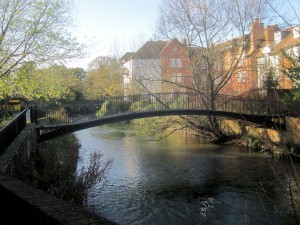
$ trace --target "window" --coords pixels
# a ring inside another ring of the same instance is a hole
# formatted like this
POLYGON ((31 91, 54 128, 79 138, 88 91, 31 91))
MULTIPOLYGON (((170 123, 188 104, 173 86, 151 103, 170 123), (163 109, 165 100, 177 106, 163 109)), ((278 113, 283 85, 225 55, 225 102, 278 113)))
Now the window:
POLYGON ((293 37, 295 38, 299 38, 300 36, 300 27, 295 27, 293 30, 293 37))
POLYGON ((220 68, 220 62, 214 62, 214 68, 217 70, 221 69, 220 68))
POLYGON ((182 83, 183 79, 182 75, 183 74, 179 73, 177 75, 177 81, 178 83, 182 83))
POLYGON ((172 74, 171 76, 171 80, 172 82, 176 82, 176 74, 172 74))
POLYGON ((244 66, 245 65, 245 61, 246 57, 244 53, 243 53, 240 59, 239 58, 238 66, 244 66))
POLYGON ((240 72, 238 74, 238 82, 242 83, 240 82, 246 82, 246 72, 244 71, 240 72))
POLYGON ((293 57, 293 50, 294 49, 290 48, 285 51, 288 56, 293 57))
POLYGON ((177 63, 177 67, 182 67, 182 64, 181 59, 177 59, 176 61, 177 63))
POLYGON ((231 60, 229 59, 227 59, 226 64, 227 64, 227 68, 230 68, 231 66, 231 60))
POLYGON ((182 63, 181 59, 177 59, 171 58, 170 61, 170 67, 182 67, 182 63))
POLYGON ((181 73, 177 73, 179 74, 172 74, 171 79, 172 82, 177 83, 182 83, 183 79, 183 77, 181 73))
POLYGON ((170 61, 170 67, 175 67, 175 59, 171 58, 170 61))
POLYGON ((220 84, 222 80, 222 76, 220 75, 218 75, 218 77, 217 75, 214 81, 214 82, 216 85, 220 84))
POLYGON ((177 52, 178 51, 177 47, 174 47, 173 50, 173 52, 177 52))
POLYGON ((244 59, 240 59, 238 63, 238 66, 243 66, 244 64, 244 59))

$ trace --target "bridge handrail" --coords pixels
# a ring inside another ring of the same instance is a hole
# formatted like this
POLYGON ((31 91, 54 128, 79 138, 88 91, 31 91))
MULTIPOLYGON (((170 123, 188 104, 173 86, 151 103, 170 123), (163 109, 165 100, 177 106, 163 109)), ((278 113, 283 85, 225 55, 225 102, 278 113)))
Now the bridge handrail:
POLYGON ((70 125, 71 124, 91 121, 102 118, 132 113, 149 111, 176 110, 203 110, 218 111, 254 115, 266 115, 272 113, 270 110, 269 105, 264 99, 250 98, 237 96, 221 95, 214 95, 214 104, 211 104, 211 97, 209 94, 205 95, 200 95, 195 92, 174 92, 172 93, 156 93, 109 97, 100 99, 98 103, 93 100, 90 105, 86 102, 80 105, 88 108, 86 110, 79 113, 84 113, 85 116, 75 118, 74 114, 68 105, 61 105, 41 108, 41 107, 32 108, 32 122, 37 122, 41 126, 60 124, 70 125))
POLYGON ((28 109, 24 109, 24 110, 4 127, 1 129, 0 130, 0 144, 1 142, 0 149, 0 154, 4 153, 3 152, 11 143, 24 128, 26 126, 27 122, 26 114, 27 114, 28 109))

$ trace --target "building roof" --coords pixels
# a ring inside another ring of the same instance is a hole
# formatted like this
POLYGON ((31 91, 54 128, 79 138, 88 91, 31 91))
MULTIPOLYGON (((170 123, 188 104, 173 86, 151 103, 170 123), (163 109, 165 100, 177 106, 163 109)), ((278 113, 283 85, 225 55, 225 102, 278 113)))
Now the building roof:
MULTIPOLYGON (((289 32, 287 36, 280 41, 276 46, 275 43, 270 44, 269 46, 271 50, 270 55, 277 55, 282 50, 289 49, 287 48, 292 47, 300 44, 300 39, 293 36, 292 28, 288 28, 288 29, 282 31, 287 31, 289 32)), ((258 55, 258 57, 263 57, 264 54, 261 49, 258 55)))
POLYGON ((276 45, 275 46, 271 53, 272 54, 278 54, 281 50, 286 49, 290 47, 294 46, 298 44, 300 44, 300 39, 298 38, 294 38, 293 36, 293 32, 290 32, 285 38, 276 45))
POLYGON ((130 59, 132 55, 134 55, 135 52, 127 52, 124 54, 125 55, 121 57, 120 60, 120 61, 124 63, 125 62, 126 62, 130 59))
POLYGON ((173 39, 167 42, 166 43, 163 49, 162 50, 162 51, 166 49, 166 47, 167 49, 169 45, 173 42, 174 43, 175 42, 181 46, 184 47, 184 45, 176 38, 173 39))
POLYGON ((161 52, 168 42, 164 41, 147 41, 140 49, 132 55, 130 59, 158 59, 160 58, 160 54, 161 52))

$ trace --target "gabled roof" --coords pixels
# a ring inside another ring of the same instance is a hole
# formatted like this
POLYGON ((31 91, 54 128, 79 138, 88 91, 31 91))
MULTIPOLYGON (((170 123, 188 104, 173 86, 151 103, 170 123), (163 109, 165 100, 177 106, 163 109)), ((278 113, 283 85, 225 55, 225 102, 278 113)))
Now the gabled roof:
POLYGON ((125 55, 121 57, 120 60, 122 62, 127 62, 135 52, 127 52, 124 54, 125 55))
MULTIPOLYGON (((282 40, 276 45, 274 43, 269 46, 271 49, 270 55, 277 55, 281 50, 285 50, 289 48, 300 44, 300 38, 294 38, 292 30, 292 28, 289 28, 286 30, 283 31, 289 31, 289 34, 282 40)), ((257 57, 263 57, 264 54, 263 53, 261 49, 257 57)))
POLYGON ((300 44, 300 39, 298 38, 294 38, 293 36, 293 32, 290 32, 286 37, 275 46, 271 53, 272 55, 274 54, 278 54, 280 51, 296 45, 299 44, 300 44))
POLYGON ((169 42, 161 41, 147 41, 137 52, 132 55, 130 59, 158 59, 160 58, 160 54, 162 50, 166 45, 169 42))
POLYGON ((215 47, 215 51, 225 53, 225 52, 229 52, 233 55, 239 48, 240 50, 241 43, 244 42, 243 45, 243 49, 246 54, 249 55, 251 54, 250 49, 250 38, 249 34, 245 34, 245 35, 235 38, 231 40, 226 41, 216 45, 215 47))
POLYGON ((166 49, 172 42, 175 42, 181 46, 184 47, 180 41, 176 38, 173 39, 167 42, 166 43, 163 49, 162 50, 162 51, 166 49))

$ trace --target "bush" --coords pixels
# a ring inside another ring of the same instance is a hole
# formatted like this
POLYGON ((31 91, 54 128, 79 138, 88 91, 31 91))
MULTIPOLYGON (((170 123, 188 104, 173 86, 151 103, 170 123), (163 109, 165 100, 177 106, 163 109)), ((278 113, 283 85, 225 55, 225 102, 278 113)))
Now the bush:
POLYGON ((73 134, 69 134, 40 144, 39 145, 38 154, 34 155, 29 163, 25 165, 19 165, 17 172, 17 178, 21 179, 28 183, 57 197, 75 204, 82 205, 86 202, 87 194, 95 185, 99 183, 103 185, 106 183, 106 174, 112 161, 111 160, 105 161, 102 160, 102 155, 98 153, 94 153, 91 157, 89 164, 81 169, 80 171, 76 171, 78 159, 78 150, 80 146, 76 138, 73 134))
POLYGON ((96 114, 97 117, 99 117, 107 115, 115 114, 128 111, 128 110, 130 107, 130 102, 122 101, 115 104, 110 100, 106 100, 102 105, 100 109, 96 114))

